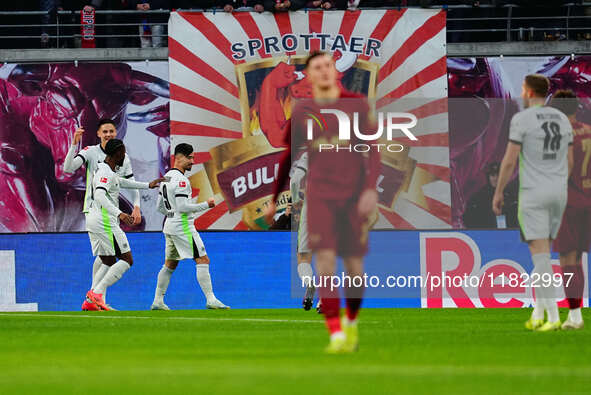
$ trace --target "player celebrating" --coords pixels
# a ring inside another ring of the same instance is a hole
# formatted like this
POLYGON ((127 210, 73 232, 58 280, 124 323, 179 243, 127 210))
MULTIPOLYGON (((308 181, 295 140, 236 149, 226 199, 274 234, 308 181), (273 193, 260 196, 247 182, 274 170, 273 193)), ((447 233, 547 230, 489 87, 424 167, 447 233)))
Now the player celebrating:
POLYGON ((86 224, 94 255, 99 256, 103 264, 109 267, 103 278, 86 294, 88 299, 104 310, 111 310, 104 302, 103 295, 107 288, 117 282, 132 265, 133 261, 128 241, 125 234, 119 227, 119 219, 131 225, 134 221, 131 216, 122 212, 116 205, 119 200, 120 187, 129 188, 140 188, 144 189, 155 188, 164 179, 158 179, 148 183, 134 181, 120 177, 115 171, 117 166, 123 166, 126 154, 123 142, 117 139, 110 139, 105 146, 106 157, 103 163, 99 163, 93 176, 93 182, 91 194, 92 198, 86 224), (116 263, 116 258, 120 259, 116 263))
POLYGON ((581 312, 581 306, 584 288, 584 275, 581 259, 584 252, 589 251, 591 244, 591 162, 588 158, 591 154, 591 126, 576 121, 576 115, 578 104, 575 94, 569 89, 555 92, 550 106, 557 108, 567 116, 573 127, 573 146, 574 166, 568 181, 568 199, 561 226, 556 239, 553 244, 553 249, 560 254, 560 262, 564 276, 563 284, 569 307, 569 313, 567 319, 562 325, 562 329, 569 330, 583 329, 584 324, 581 312))
MULTIPOLYGON (((101 119, 98 124, 97 135, 100 139, 100 143, 96 145, 86 147, 78 152, 76 151, 85 129, 80 128, 75 131, 72 145, 70 147, 64 162, 64 172, 73 173, 83 165, 86 167, 86 183, 83 210, 84 214, 88 216, 92 193, 93 177, 99 163, 104 162, 106 156, 105 147, 109 140, 116 138, 117 132, 114 121, 110 119, 101 119)), ((92 283, 91 290, 101 280, 108 270, 108 266, 103 264, 100 258, 97 256, 94 261, 92 275, 92 283)), ((140 192, 135 188, 132 193, 134 208, 131 215, 133 220, 132 224, 139 224, 141 220, 140 207, 140 192)), ((125 154, 123 165, 116 170, 117 175, 134 181, 130 158, 125 154)), ((82 306, 82 310, 99 310, 97 306, 86 300, 82 306)))
POLYGON ((210 260, 206 253, 205 247, 194 225, 195 213, 214 207, 214 199, 210 198, 207 202, 195 204, 190 202, 192 191, 189 179, 185 176, 185 172, 193 167, 193 146, 182 142, 175 147, 174 155, 175 159, 174 166, 164 177, 168 180, 161 185, 158 200, 158 209, 167 216, 163 230, 166 242, 165 262, 158 275, 157 285, 151 310, 171 310, 164 302, 164 296, 166 292, 172 275, 181 259, 194 259, 196 266, 196 274, 197 280, 206 299, 206 308, 211 309, 228 309, 230 308, 217 299, 213 292, 209 268, 210 260))
MULTIPOLYGON (((312 87, 314 101, 297 103, 293 111, 290 127, 286 135, 287 147, 279 169, 274 195, 266 212, 267 222, 276 212, 275 202, 289 174, 292 147, 306 146, 308 153, 308 169, 306 191, 307 216, 310 247, 316 255, 317 273, 322 281, 335 274, 337 255, 343 256, 347 275, 352 278, 363 276, 363 257, 367 251, 367 224, 369 214, 376 208, 377 200, 376 184, 380 165, 379 153, 375 150, 371 151, 368 158, 354 151, 336 150, 322 153, 316 150, 321 141, 339 141, 337 117, 329 117, 325 129, 307 141, 305 127, 299 121, 304 120, 306 113, 319 113, 322 103, 330 102, 329 106, 350 113, 359 112, 363 118, 361 130, 376 130, 372 125, 368 125, 369 106, 360 107, 361 100, 336 102, 338 98, 361 99, 359 95, 343 90, 337 80, 337 72, 333 58, 324 52, 315 52, 308 57, 305 68, 307 77, 312 87)), ((358 338, 357 319, 362 299, 363 287, 345 287, 346 313, 341 326, 340 316, 340 301, 338 290, 319 285, 318 289, 322 304, 322 308, 330 334, 330 342, 326 350, 329 353, 353 352, 358 348, 358 338)), ((345 143, 358 142, 354 140, 345 143)))
POLYGON ((508 146, 501 165, 497 186, 493 200, 493 210, 497 216, 502 212, 504 188, 512 175, 519 157, 519 180, 520 184, 518 210, 518 217, 523 240, 528 243, 534 265, 531 277, 536 293, 536 300, 532 315, 525 325, 528 330, 549 331, 560 329, 560 320, 553 287, 543 286, 543 279, 553 276, 550 253, 550 242, 557 236, 567 199, 567 186, 568 176, 572 167, 572 127, 566 116, 555 108, 544 106, 549 87, 549 81, 545 76, 536 74, 526 76, 522 89, 522 96, 526 109, 516 114, 511 120, 508 146), (548 314, 548 321, 544 324, 544 309, 548 314))

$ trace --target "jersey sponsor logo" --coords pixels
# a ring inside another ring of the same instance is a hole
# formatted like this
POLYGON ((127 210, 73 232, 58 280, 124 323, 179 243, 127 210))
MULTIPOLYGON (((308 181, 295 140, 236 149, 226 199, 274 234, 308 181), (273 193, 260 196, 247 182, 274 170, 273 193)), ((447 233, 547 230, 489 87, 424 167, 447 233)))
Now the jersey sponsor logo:
POLYGON ((180 181, 179 183, 179 187, 186 187, 186 182, 184 181, 180 181))
POLYGON ((107 183, 108 180, 107 177, 102 177, 100 180, 101 183, 107 183))

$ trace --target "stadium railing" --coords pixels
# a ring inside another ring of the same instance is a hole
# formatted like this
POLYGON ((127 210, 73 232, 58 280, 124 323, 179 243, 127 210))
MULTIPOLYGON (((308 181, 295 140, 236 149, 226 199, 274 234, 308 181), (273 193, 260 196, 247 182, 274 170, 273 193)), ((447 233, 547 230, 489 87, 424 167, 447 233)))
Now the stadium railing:
MULTIPOLYGON (((560 10, 560 15, 537 16, 537 7, 527 8, 509 4, 498 7, 487 5, 476 7, 459 5, 455 6, 431 6, 448 10, 447 27, 448 42, 464 42, 540 41, 544 39, 573 40, 577 38, 591 40, 591 13, 583 15, 587 6, 591 12, 591 2, 555 6, 552 10, 560 10)), ((81 11, 58 11, 50 16, 52 23, 41 23, 41 18, 50 15, 44 11, 0 11, 0 48, 37 48, 41 47, 54 48, 76 48, 81 46, 82 37, 80 17, 81 11), (45 46, 40 44, 42 38, 46 41, 45 46), (40 23, 32 23, 36 17, 40 23)), ((170 10, 151 10, 147 11, 125 10, 95 10, 96 19, 94 24, 90 25, 94 32, 93 36, 97 47, 109 48, 122 47, 140 47, 139 26, 147 29, 157 25, 164 25, 170 10)), ((150 37, 160 37, 166 46, 167 33, 165 28, 161 33, 150 34, 150 37)), ((191 9, 187 11, 224 12, 221 10, 191 9)))

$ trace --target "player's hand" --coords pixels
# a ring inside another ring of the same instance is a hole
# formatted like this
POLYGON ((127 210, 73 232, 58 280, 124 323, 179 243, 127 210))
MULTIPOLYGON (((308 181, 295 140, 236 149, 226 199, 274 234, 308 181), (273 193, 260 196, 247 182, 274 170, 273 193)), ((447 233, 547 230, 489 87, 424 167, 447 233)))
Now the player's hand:
POLYGON ((133 219, 133 225, 136 225, 140 223, 141 221, 141 214, 140 209, 138 206, 134 206, 134 208, 131 214, 131 216, 133 219))
POLYGON ((274 201, 271 201, 267 208, 265 209, 264 216, 265 220, 267 224, 272 225, 273 223, 273 218, 276 213, 276 205, 274 201))
POLYGON ((264 12, 264 6, 261 4, 256 4, 254 7, 254 11, 258 13, 260 13, 264 12))
POLYGON ((215 202, 214 198, 211 198, 207 199, 207 201, 209 208, 211 208, 215 207, 215 202))
POLYGON ((130 226, 133 225, 134 220, 133 220, 132 216, 125 213, 121 213, 119 216, 119 219, 126 224, 130 226))
POLYGON ((149 188, 152 189, 158 187, 161 182, 165 182, 166 180, 166 178, 165 177, 161 177, 159 178, 154 180, 149 183, 149 188))
POLYGON ((77 145, 80 141, 85 130, 82 128, 78 128, 75 132, 73 137, 73 141, 72 145, 77 145))
POLYGON ((358 204, 358 212, 360 216, 365 217, 370 216, 368 215, 374 211, 377 204, 378 198, 378 192, 374 189, 365 189, 361 194, 358 204))
POLYGON ((504 202, 504 194, 495 192, 492 203, 492 209, 495 215, 498 216, 502 214, 502 209, 504 202))

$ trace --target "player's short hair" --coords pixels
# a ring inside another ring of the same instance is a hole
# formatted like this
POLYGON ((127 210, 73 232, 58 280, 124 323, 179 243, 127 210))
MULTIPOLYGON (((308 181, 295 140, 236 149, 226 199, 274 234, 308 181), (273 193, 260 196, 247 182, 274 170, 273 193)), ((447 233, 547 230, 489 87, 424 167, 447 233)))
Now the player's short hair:
POLYGON ((108 140, 105 146, 105 153, 109 156, 113 156, 117 151, 121 149, 124 145, 123 141, 118 139, 111 139, 109 140, 108 140))
POLYGON ((578 109, 579 102, 574 92, 570 90, 559 90, 554 93, 551 101, 550 106, 555 108, 559 110, 568 116, 575 115, 578 109))
POLYGON ((187 143, 181 143, 176 146, 174 151, 174 155, 181 154, 187 157, 193 153, 194 151, 193 146, 187 143))
POLYGON ((306 59, 305 64, 305 68, 309 68, 308 67, 311 61, 315 58, 322 56, 326 56, 330 55, 326 52, 320 51, 313 51, 306 59))
POLYGON ((111 119, 107 118, 102 118, 104 119, 99 120, 97 128, 97 130, 101 128, 101 126, 107 124, 111 124, 115 126, 116 126, 115 121, 111 119))
POLYGON ((550 81, 546 76, 539 74, 530 74, 525 77, 525 82, 526 86, 532 90, 537 97, 545 98, 548 94, 550 86, 550 81))

